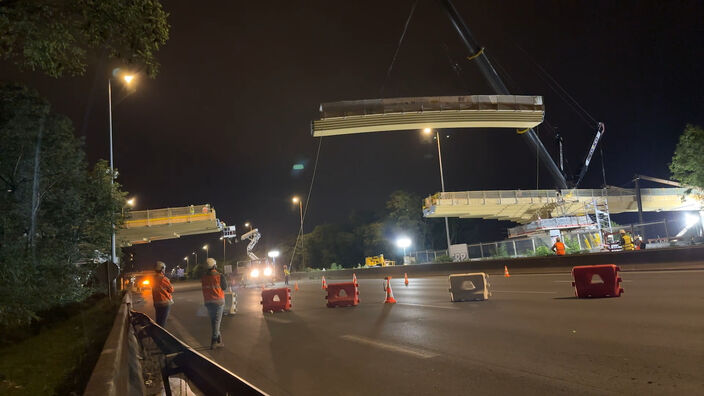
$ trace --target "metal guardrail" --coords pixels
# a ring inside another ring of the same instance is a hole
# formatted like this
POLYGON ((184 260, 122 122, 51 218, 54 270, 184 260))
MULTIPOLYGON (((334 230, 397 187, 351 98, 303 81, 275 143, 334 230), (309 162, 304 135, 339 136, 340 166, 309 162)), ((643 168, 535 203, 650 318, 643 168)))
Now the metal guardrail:
POLYGON ((135 336, 131 332, 128 312, 131 304, 130 294, 126 293, 115 319, 113 326, 107 338, 102 351, 84 391, 84 395, 103 395, 107 396, 140 395, 145 393, 141 370, 136 351, 132 349, 133 345, 128 341, 135 336))
POLYGON ((164 329, 143 313, 135 311, 130 311, 130 320, 133 326, 139 329, 137 333, 149 336, 163 353, 166 361, 162 374, 166 395, 171 396, 168 379, 170 375, 182 373, 203 393, 207 395, 267 395, 265 393, 235 374, 199 353, 164 329))
POLYGON ((216 216, 215 211, 209 204, 204 205, 194 205, 183 207, 166 208, 150 210, 131 211, 127 213, 124 225, 125 228, 146 227, 150 226, 206 220, 215 220, 216 216))

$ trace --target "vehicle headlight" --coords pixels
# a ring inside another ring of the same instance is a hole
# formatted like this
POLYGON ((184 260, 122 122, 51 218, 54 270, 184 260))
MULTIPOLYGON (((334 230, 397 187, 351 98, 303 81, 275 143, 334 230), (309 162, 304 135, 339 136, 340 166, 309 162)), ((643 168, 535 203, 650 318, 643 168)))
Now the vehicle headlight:
POLYGON ((145 280, 141 283, 144 285, 149 285, 150 283, 150 281, 149 280, 145 280))
POLYGON ((264 269, 264 276, 271 276, 272 274, 272 269, 269 267, 268 267, 264 269))
POLYGON ((255 268, 256 269, 252 269, 250 273, 250 277, 255 278, 259 276, 259 270, 255 268))

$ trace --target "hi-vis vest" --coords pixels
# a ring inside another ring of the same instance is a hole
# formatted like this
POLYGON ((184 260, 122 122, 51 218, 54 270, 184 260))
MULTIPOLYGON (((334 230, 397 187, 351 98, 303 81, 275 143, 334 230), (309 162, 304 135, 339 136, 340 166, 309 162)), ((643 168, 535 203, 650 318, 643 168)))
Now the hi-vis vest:
POLYGON ((221 275, 215 270, 210 270, 208 274, 204 275, 201 280, 202 282, 202 289, 204 301, 205 303, 220 302, 224 302, 224 292, 221 286, 220 279, 221 275))
POLYGON ((154 279, 154 284, 152 288, 152 293, 153 301, 155 305, 168 305, 173 303, 172 297, 173 287, 170 283, 169 279, 162 274, 157 274, 154 279))
POLYGON ((556 255, 565 255, 565 247, 564 243, 560 242, 556 242, 554 245, 556 249, 556 255))
POLYGON ((634 250, 634 247, 631 236, 627 234, 623 235, 622 234, 623 248, 625 250, 634 250))

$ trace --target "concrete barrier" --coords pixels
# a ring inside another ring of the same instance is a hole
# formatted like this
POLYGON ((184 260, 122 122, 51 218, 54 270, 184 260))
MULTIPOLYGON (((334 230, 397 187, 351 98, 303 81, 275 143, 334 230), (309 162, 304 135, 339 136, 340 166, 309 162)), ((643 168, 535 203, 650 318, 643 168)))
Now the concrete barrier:
POLYGON ((332 271, 296 272, 291 275, 293 280, 318 279, 323 275, 329 279, 350 279, 354 272, 358 278, 382 278, 386 276, 403 277, 404 272, 412 276, 448 275, 452 273, 473 272, 485 272, 491 275, 503 275, 503 266, 507 266, 512 274, 551 273, 570 273, 571 267, 583 265, 615 264, 621 267, 622 271, 643 270, 690 269, 704 269, 704 245, 687 247, 679 247, 649 250, 593 253, 568 255, 560 257, 556 256, 513 258, 502 258, 462 262, 408 265, 400 265, 388 267, 358 268, 332 271))
POLYGON ((129 312, 131 304, 130 293, 125 293, 111 330, 107 338, 100 356, 92 372, 84 393, 86 395, 101 395, 110 396, 133 395, 142 395, 146 393, 142 376, 141 364, 138 358, 138 346, 129 319, 129 312))

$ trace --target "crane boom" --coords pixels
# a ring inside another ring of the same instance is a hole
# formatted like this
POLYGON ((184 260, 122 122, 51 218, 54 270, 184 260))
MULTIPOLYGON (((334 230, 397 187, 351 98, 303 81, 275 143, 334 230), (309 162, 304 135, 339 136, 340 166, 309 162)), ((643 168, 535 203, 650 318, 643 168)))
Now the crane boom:
MULTIPOLYGON (((438 0, 445 9, 452 23, 466 47, 471 55, 469 58, 476 60, 478 66, 481 72, 495 93, 501 95, 512 95, 496 71, 486 55, 483 47, 480 47, 476 40, 473 36, 462 18, 450 0, 438 0)), ((545 164, 556 183, 558 188, 564 189, 568 188, 566 179, 546 149, 533 129, 531 128, 522 135, 529 145, 537 151, 541 161, 545 164)))
POLYGON ((599 122, 597 128, 597 132, 591 146, 586 158, 574 187, 577 188, 578 184, 579 185, 586 173, 593 155, 598 144, 605 131, 605 127, 603 122, 599 122))

